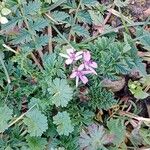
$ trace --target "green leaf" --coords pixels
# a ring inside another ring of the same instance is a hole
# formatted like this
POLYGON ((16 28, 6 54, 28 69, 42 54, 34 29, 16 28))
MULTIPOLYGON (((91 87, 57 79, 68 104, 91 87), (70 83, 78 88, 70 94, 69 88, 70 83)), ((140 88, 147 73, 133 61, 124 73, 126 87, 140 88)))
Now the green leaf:
POLYGON ((148 129, 141 128, 139 131, 140 136, 143 138, 145 146, 147 143, 149 146, 150 142, 150 128, 148 129))
POLYGON ((105 129, 101 124, 101 126, 95 125, 97 124, 93 124, 89 126, 88 127, 85 132, 83 129, 82 132, 80 134, 79 144, 81 149, 97 150, 109 150, 104 146, 111 143, 112 143, 113 139, 113 135, 108 134, 105 129))
POLYGON ((94 6, 98 5, 98 1, 96 0, 82 0, 82 4, 83 4, 87 6, 91 6, 89 7, 94 6))
POLYGON ((144 99, 148 97, 150 95, 144 91, 143 92, 143 88, 140 83, 141 82, 136 81, 132 82, 133 81, 129 81, 128 84, 130 92, 134 95, 135 98, 140 99, 144 99))
MULTIPOLYGON (((91 99, 88 104, 94 109, 99 108, 99 109, 103 109, 107 110, 113 106, 117 104, 117 100, 113 98, 115 97, 114 96, 113 93, 103 88, 102 89, 98 83, 98 85, 94 84, 90 87, 89 94, 89 95, 91 99)), ((97 82, 96 80, 95 82, 97 82)))
POLYGON ((38 17, 40 18, 37 19, 33 22, 31 23, 30 21, 30 27, 34 32, 34 30, 37 31, 42 31, 42 29, 44 29, 47 25, 48 27, 48 22, 43 18, 38 17))
POLYGON ((84 28, 85 27, 78 25, 76 25, 72 27, 72 32, 77 34, 79 36, 83 36, 88 37, 89 35, 89 34, 88 30, 84 28))
POLYGON ((95 25, 99 25, 103 23, 104 19, 102 14, 100 13, 94 12, 96 11, 89 10, 89 13, 92 20, 92 23, 95 25))
POLYGON ((58 112, 58 114, 53 117, 53 122, 56 126, 57 124, 57 131, 59 135, 64 135, 68 136, 69 134, 69 133, 73 132, 74 128, 71 123, 71 121, 69 115, 66 111, 62 112, 58 112))
POLYGON ((78 17, 79 22, 82 22, 90 24, 92 23, 92 20, 90 15, 89 12, 88 12, 84 10, 83 11, 79 11, 77 14, 77 19, 78 17))
POLYGON ((24 5, 24 11, 25 15, 34 15, 40 11, 40 9, 42 2, 41 4, 40 0, 35 0, 37 1, 31 1, 26 5, 24 5))
POLYGON ((2 29, 8 31, 12 29, 14 29, 14 28, 18 22, 24 21, 23 20, 23 18, 19 16, 20 17, 12 17, 10 21, 9 19, 9 22, 6 24, 2 26, 2 29))
POLYGON ((9 146, 8 146, 4 149, 7 150, 14 150, 9 146))
POLYGON ((36 36, 35 41, 35 47, 38 51, 38 49, 42 49, 42 46, 46 46, 48 43, 49 38, 48 35, 43 35, 39 36, 36 36))
POLYGON ((57 79, 53 80, 52 84, 51 84, 49 89, 48 90, 52 96, 51 99, 52 103, 56 105, 57 107, 59 106, 66 107, 68 103, 72 98, 73 94, 73 92, 72 88, 68 85, 67 80, 63 79, 55 78, 57 79))
POLYGON ((51 12, 53 13, 51 14, 53 19, 58 22, 62 22, 63 21, 67 18, 69 18, 69 16, 66 12, 60 11, 53 11, 55 12, 51 12))
POLYGON ((118 145, 124 141, 125 139, 125 135, 126 131, 124 123, 124 119, 122 118, 118 119, 110 119, 107 123, 107 125, 111 133, 114 134, 115 138, 113 142, 114 144, 118 145))
POLYGON ((5 105, 6 106, 0 107, 0 132, 4 132, 8 127, 8 123, 7 125, 8 121, 12 118, 13 111, 10 109, 5 105))
POLYGON ((144 32, 142 36, 140 37, 139 38, 140 42, 144 47, 146 50, 150 51, 150 33, 148 32, 144 32))
POLYGON ((30 33, 25 29, 23 29, 11 42, 14 44, 23 44, 31 41, 32 39, 30 33))
POLYGON ((32 137, 28 136, 26 139, 30 148, 30 150, 45 150, 47 142, 45 138, 37 137, 32 137))
POLYGON ((26 116, 23 121, 28 127, 28 131, 30 134, 30 136, 41 136, 43 133, 44 132, 48 129, 47 117, 43 114, 37 109, 34 109, 32 110, 28 112, 27 112, 26 116))

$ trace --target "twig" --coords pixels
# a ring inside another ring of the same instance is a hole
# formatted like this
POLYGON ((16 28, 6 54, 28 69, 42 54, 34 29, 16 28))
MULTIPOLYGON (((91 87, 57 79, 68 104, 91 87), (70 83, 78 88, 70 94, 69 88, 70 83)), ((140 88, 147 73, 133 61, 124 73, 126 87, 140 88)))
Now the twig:
MULTIPOLYGON (((50 54, 52 51, 52 29, 50 25, 48 27, 48 35, 49 37, 48 48, 50 54)), ((50 15, 50 10, 49 12, 49 17, 50 15)))
POLYGON ((24 113, 11 123, 8 125, 8 128, 15 124, 16 123, 20 120, 30 111, 36 106, 36 104, 32 106, 28 111, 24 113))
POLYGON ((119 111, 120 116, 121 115, 124 115, 128 117, 139 121, 143 121, 150 122, 150 118, 148 118, 140 117, 134 114, 127 112, 123 111, 119 111))
POLYGON ((13 49, 7 45, 6 44, 2 44, 3 47, 16 54, 18 54, 18 52, 17 52, 13 49))
POLYGON ((46 18, 47 17, 56 24, 62 24, 58 22, 49 15, 51 14, 45 13, 46 18))
POLYGON ((31 56, 35 63, 42 72, 43 69, 41 65, 38 61, 34 54, 32 53, 31 52, 31 56))

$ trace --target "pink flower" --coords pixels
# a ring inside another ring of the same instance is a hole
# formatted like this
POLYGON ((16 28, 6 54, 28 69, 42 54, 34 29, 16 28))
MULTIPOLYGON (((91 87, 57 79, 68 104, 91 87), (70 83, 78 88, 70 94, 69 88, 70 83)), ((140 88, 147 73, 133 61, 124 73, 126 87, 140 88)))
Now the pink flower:
POLYGON ((86 70, 90 70, 92 73, 97 74, 95 70, 92 68, 97 68, 97 63, 91 60, 91 55, 89 51, 85 51, 83 54, 84 63, 83 63, 86 70))
POLYGON ((74 52, 76 51, 72 48, 70 48, 66 50, 67 52, 67 54, 60 53, 60 57, 61 56, 65 58, 67 58, 65 62, 67 65, 68 65, 74 62, 75 61, 76 61, 82 58, 83 51, 78 52, 74 52))
POLYGON ((81 64, 78 68, 73 70, 71 76, 70 74, 70 78, 76 78, 76 87, 78 86, 79 78, 85 85, 88 81, 88 78, 84 75, 87 74, 91 73, 91 71, 82 70, 84 69, 84 64, 81 64))

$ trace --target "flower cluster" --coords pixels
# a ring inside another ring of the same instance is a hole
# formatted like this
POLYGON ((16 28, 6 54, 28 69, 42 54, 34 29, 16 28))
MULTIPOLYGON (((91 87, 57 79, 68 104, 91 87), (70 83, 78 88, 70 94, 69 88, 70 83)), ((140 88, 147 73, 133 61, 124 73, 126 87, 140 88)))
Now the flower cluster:
POLYGON ((97 63, 91 60, 91 56, 90 52, 86 50, 87 51, 82 51, 76 52, 75 49, 71 48, 66 50, 67 54, 60 53, 60 56, 65 57, 63 58, 67 58, 66 59, 65 63, 68 65, 73 64, 78 60, 82 59, 83 58, 82 62, 77 68, 75 65, 72 71, 72 75, 71 73, 70 78, 76 78, 76 88, 78 85, 80 79, 85 85, 88 81, 88 78, 85 76, 88 74, 93 74, 97 75, 96 70, 95 72, 95 68, 97 68, 97 63))

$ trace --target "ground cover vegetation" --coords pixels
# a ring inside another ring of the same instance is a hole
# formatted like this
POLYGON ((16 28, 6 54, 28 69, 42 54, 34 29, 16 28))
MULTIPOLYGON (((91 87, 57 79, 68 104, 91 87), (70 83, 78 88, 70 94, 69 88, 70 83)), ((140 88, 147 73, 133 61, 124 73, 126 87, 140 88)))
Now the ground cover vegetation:
POLYGON ((150 84, 150 23, 149 19, 150 13, 150 0, 48 0, 2 0, 0 3, 0 150, 150 150, 150 102, 149 98, 150 84))

